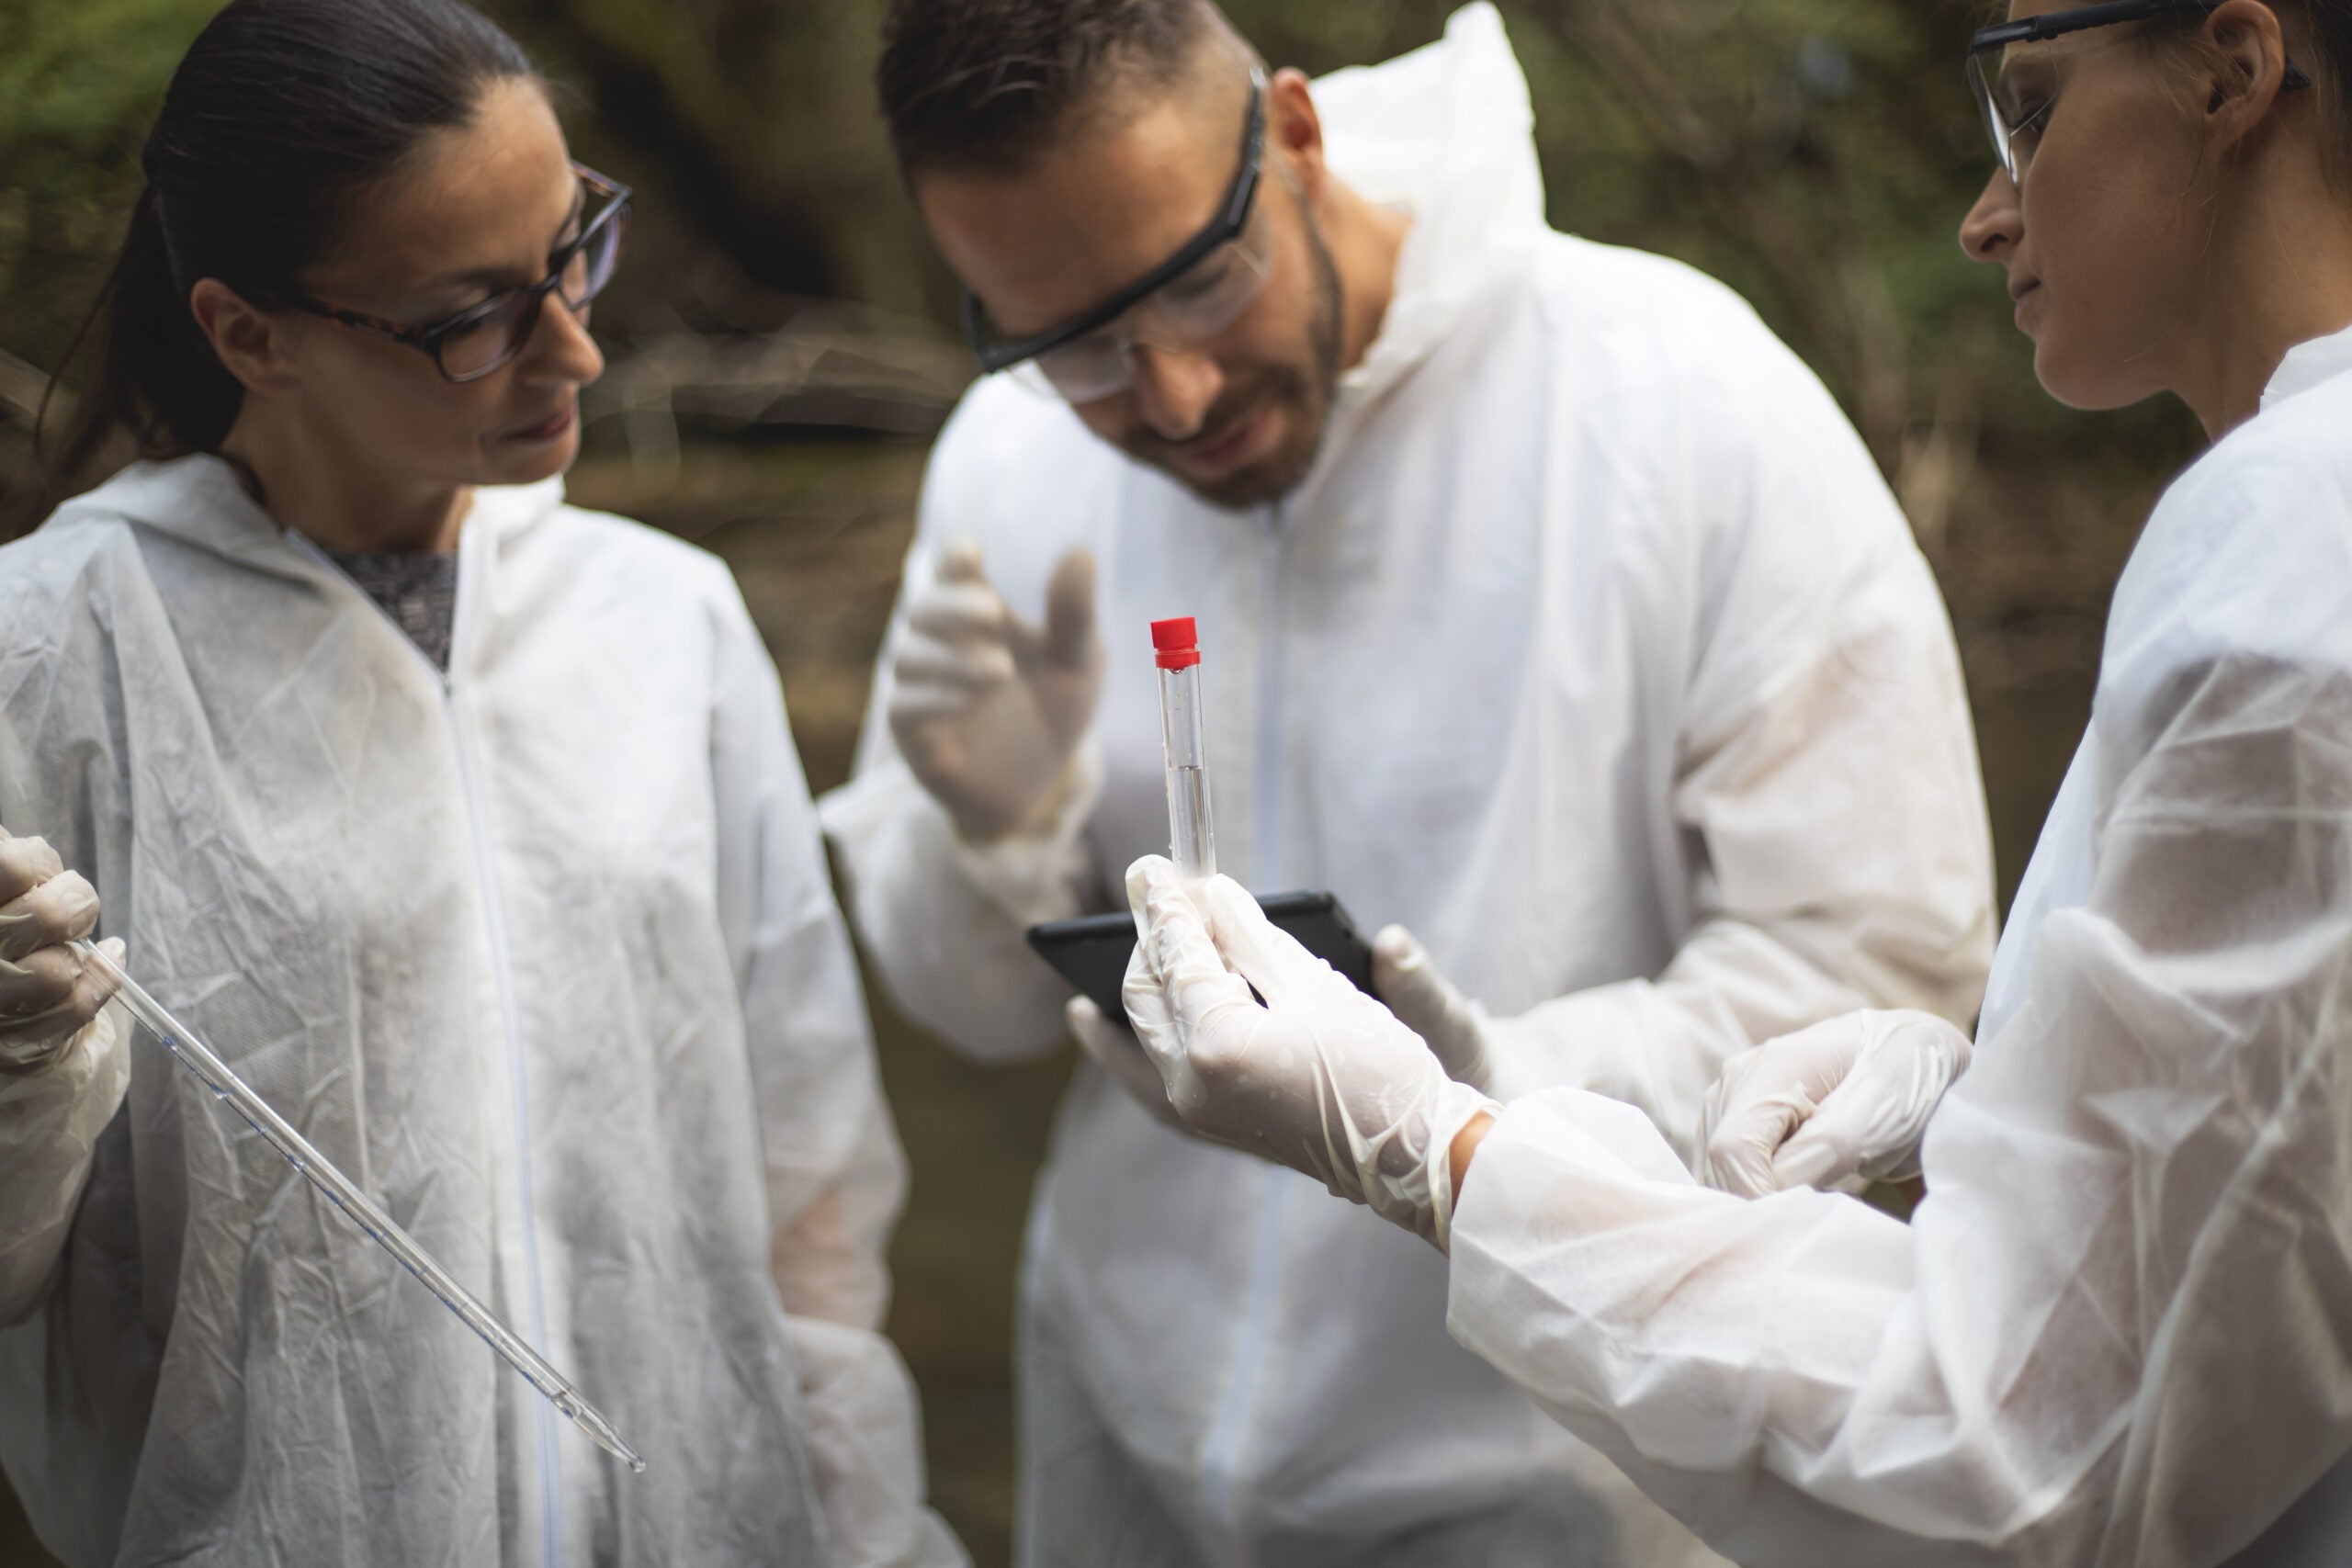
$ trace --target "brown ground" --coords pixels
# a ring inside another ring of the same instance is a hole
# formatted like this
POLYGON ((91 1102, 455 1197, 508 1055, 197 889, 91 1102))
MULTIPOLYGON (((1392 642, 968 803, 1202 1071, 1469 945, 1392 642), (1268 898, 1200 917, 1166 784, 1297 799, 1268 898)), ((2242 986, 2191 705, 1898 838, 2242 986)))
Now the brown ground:
MULTIPOLYGON (((1013 1267, 1025 1205, 1069 1057, 1011 1072, 973 1067, 912 1032, 876 999, 883 1076, 914 1167, 912 1195, 893 1251, 899 1289, 889 1326, 922 1387, 934 1499, 985 1567, 1008 1561, 1012 1505, 1010 1358, 1013 1267)), ((820 791, 845 778, 868 677, 910 527, 921 448, 872 446, 692 453, 678 477, 636 476, 621 461, 586 464, 573 480, 576 500, 637 515, 706 545, 730 562, 777 660, 811 784, 820 791)), ((2154 490, 2144 475, 2059 475, 2041 470, 1968 475, 1951 500, 1951 521, 1925 542, 1951 598, 1971 679, 2007 894, 2013 886, 2084 721, 2108 592, 2154 490)), ((46 1562, 0 1486, 0 1568, 43 1568, 46 1562)))

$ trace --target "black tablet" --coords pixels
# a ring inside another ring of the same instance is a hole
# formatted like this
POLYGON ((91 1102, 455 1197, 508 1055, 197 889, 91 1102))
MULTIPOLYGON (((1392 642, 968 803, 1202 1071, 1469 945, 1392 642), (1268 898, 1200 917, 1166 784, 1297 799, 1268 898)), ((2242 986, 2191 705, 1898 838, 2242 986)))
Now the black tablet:
MULTIPOLYGON (((1053 922, 1031 928, 1025 935, 1034 950, 1110 1018, 1125 1021, 1120 991, 1136 937, 1132 915, 1118 913, 1053 922)), ((1372 950, 1333 894, 1303 892, 1261 896, 1258 901, 1271 920, 1367 994, 1372 994, 1372 950)))

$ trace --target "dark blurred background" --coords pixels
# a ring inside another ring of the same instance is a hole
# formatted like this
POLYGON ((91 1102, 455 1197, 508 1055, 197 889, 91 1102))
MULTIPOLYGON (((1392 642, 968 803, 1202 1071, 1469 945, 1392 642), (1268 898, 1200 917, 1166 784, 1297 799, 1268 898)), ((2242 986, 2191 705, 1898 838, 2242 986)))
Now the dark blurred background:
MULTIPOLYGON (((1828 380, 1895 487, 1951 604, 1976 712, 2007 900, 2084 722, 2110 584, 2160 485, 2195 451, 2195 425, 2172 404, 2092 417, 2063 411, 2038 391, 1996 274, 1964 262, 1952 236, 1992 163, 1960 80, 1963 41, 1987 8, 1974 0, 1502 0, 1532 87, 1553 220, 1559 229, 1678 255, 1736 285, 1828 380)), ((561 87, 577 155, 638 187, 639 219, 626 271, 596 312, 613 367, 591 398, 574 499, 636 515, 716 550, 734 567, 778 662, 812 785, 842 781, 909 532, 925 445, 971 371, 951 332, 954 288, 922 237, 893 175, 868 85, 881 0, 491 0, 561 87)), ((876 998, 885 1077, 914 1168, 912 1199, 894 1248, 899 1289, 890 1327, 922 1385, 934 1499, 984 1565, 1006 1562, 1012 1513, 1010 1357, 1013 1264, 1024 1207, 1069 1056, 1012 1072, 970 1067, 895 1019, 876 998)), ((0 536, 28 524, 30 416, 111 255, 138 188, 137 152, 174 63, 219 0, 0 0, 0 536)), ((1388 57, 1441 34, 1446 0, 1227 0, 1227 9, 1272 62, 1317 71, 1388 57)), ((0 1484, 0 1568, 48 1563, 0 1484)))

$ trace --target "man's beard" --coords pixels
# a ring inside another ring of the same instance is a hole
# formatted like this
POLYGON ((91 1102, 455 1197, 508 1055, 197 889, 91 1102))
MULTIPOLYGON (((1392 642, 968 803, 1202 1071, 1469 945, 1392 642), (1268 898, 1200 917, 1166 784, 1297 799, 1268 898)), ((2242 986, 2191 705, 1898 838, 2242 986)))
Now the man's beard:
POLYGON ((1142 430, 1123 444, 1129 456, 1170 474, 1214 506, 1238 511, 1278 502, 1295 491, 1311 473, 1322 447, 1340 375, 1342 294, 1337 268, 1311 213, 1302 212, 1314 293, 1303 355, 1298 363, 1260 367, 1227 388, 1202 422, 1202 436, 1190 443, 1170 443, 1142 430), (1207 445, 1234 433, 1241 423, 1267 409, 1281 409, 1289 415, 1283 445, 1241 469, 1206 484, 1188 477, 1173 465, 1172 455, 1192 445, 1207 445))

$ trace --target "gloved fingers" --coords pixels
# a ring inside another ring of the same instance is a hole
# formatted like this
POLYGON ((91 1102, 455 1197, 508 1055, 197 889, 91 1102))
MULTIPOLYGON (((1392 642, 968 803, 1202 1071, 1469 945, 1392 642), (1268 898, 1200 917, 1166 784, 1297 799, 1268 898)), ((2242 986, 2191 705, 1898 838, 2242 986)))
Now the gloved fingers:
POLYGON ((1126 883, 1131 909, 1137 919, 1138 945, 1128 973, 1129 984, 1158 986, 1174 998, 1182 986, 1220 977, 1246 995, 1249 986, 1230 970, 1202 905, 1202 897, 1217 879, 1188 886, 1165 856, 1144 856, 1130 867, 1126 883))
POLYGON ((1151 943, 1141 937, 1146 917, 1138 913, 1139 940, 1130 957, 1122 986, 1122 1003, 1130 1026, 1141 1048, 1168 1085, 1177 1084, 1183 1049, 1171 1005, 1158 969, 1150 958, 1151 943))
POLYGON ((934 581, 944 583, 987 583, 982 548, 976 539, 964 537, 947 541, 938 554, 934 570, 934 581))
MULTIPOLYGON (((1703 1127, 1702 1179, 1721 1190, 1745 1198, 1761 1197, 1780 1190, 1784 1182, 1775 1168, 1776 1156, 1791 1135, 1802 1128, 1816 1109, 1815 1100, 1798 1089, 1786 1085, 1736 1093, 1720 1108, 1712 1099, 1703 1127)), ((1736 1058, 1722 1082, 1735 1082, 1729 1075, 1743 1058, 1736 1058)))
POLYGON ((1487 1072, 1484 1010, 1463 995, 1433 964, 1421 942, 1405 927, 1393 924, 1380 931, 1372 943, 1374 988, 1396 1018, 1423 1039, 1453 1078, 1485 1089, 1487 1072))
POLYGON ((1848 1073, 1773 1156, 1773 1173, 1781 1186, 1827 1186, 1856 1177, 1875 1179, 1903 1173, 1913 1164, 1928 1122, 1951 1082, 1966 1068, 1973 1047, 1964 1032, 1930 1015, 1873 1012, 1866 1045, 1848 1073))
POLYGON ((976 694, 1012 681, 1017 672, 1012 652, 999 641, 947 641, 924 630, 910 626, 892 662, 892 677, 898 690, 934 687, 976 694))
POLYGON ((1070 1031, 1086 1055, 1143 1109, 1165 1125, 1181 1129, 1183 1124, 1170 1103, 1160 1071, 1133 1031, 1107 1018, 1091 998, 1077 995, 1066 1006, 1066 1016, 1070 1031))
MULTIPOLYGON (((90 1029, 118 988, 118 982, 96 965, 64 949, 46 948, 19 963, 0 961, 0 1075, 19 1076, 46 1070, 62 1060, 90 1029)), ((119 940, 109 940, 101 948, 119 966, 125 950, 119 940)))
POLYGON ((958 719, 969 713, 985 695, 942 685, 926 684, 912 686, 893 686, 888 709, 889 721, 904 750, 909 728, 958 719))
POLYGON ((1058 561, 1046 588, 1045 623, 1042 637, 1042 654, 1048 663, 1063 668, 1079 669, 1087 667, 1101 658, 1096 621, 1096 561, 1091 552, 1081 547, 1071 549, 1058 561))
POLYGON ((1192 888, 1193 901, 1202 915, 1225 964, 1243 976, 1271 1008, 1315 1005, 1350 1010, 1367 999, 1327 964, 1271 921, 1254 897, 1231 878, 1221 875, 1207 879, 1192 888))
MULTIPOLYGON (((1262 1017, 1263 1011, 1246 979, 1229 968, 1198 905, 1197 895, 1223 878, 1188 887, 1165 857, 1146 856, 1129 868, 1128 892, 1138 919, 1139 942, 1129 968, 1123 997, 1132 1021, 1170 1082, 1217 1065, 1201 1060, 1205 1054, 1245 1049, 1248 1037, 1227 1040, 1214 1030, 1221 1015, 1237 1006, 1262 1017)), ((1185 1096, 1178 1095, 1179 1109, 1192 1110, 1185 1096)))
POLYGON ((46 882, 59 875, 65 868, 54 849, 39 836, 16 838, 0 829, 0 907, 5 907, 46 882))
POLYGON ((99 903, 94 887, 78 874, 60 870, 0 908, 0 960, 18 960, 40 950, 85 936, 96 928, 99 903))
POLYGON ((949 645, 1004 646, 1016 621, 995 589, 984 582, 937 582, 909 599, 905 622, 909 630, 949 645))

